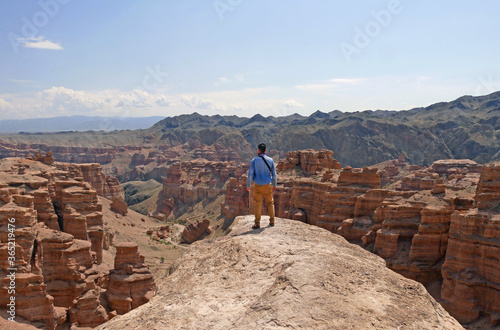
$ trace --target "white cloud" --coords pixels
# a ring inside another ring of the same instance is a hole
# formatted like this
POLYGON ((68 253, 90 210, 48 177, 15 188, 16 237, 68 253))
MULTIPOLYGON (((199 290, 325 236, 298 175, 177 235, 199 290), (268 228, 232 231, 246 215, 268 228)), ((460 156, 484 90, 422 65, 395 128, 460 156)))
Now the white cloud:
POLYGON ((218 81, 218 83, 225 84, 230 83, 232 80, 230 78, 224 77, 220 77, 218 81))
POLYGON ((134 116, 147 116, 158 115, 171 116, 196 112, 206 115, 222 114, 249 117, 259 113, 265 116, 284 116, 297 112, 305 116, 318 109, 326 112, 337 109, 344 111, 353 111, 369 109, 387 109, 400 110, 416 105, 423 106, 440 101, 451 100, 462 95, 472 93, 470 85, 444 84, 435 78, 429 79, 423 76, 382 76, 366 78, 338 78, 288 87, 269 86, 233 89, 227 87, 208 92, 189 92, 172 93, 165 89, 150 90, 146 91, 139 89, 127 91, 119 90, 86 91, 76 90, 61 86, 49 88, 37 93, 0 94, 0 119, 29 117, 34 118, 67 115, 134 116), (393 91, 388 95, 387 90, 393 91))
POLYGON ((119 100, 116 105, 119 107, 127 107, 134 108, 149 107, 154 100, 154 96, 148 92, 137 89, 126 93, 122 93, 118 95, 119 100))
POLYGON ((304 107, 304 105, 297 101, 293 99, 291 99, 284 102, 283 106, 286 108, 290 109, 291 108, 295 108, 304 107))
POLYGON ((13 107, 9 102, 2 98, 0 98, 0 110, 5 111, 13 109, 13 107))
POLYGON ((155 103, 160 106, 164 107, 168 107, 173 105, 174 103, 170 100, 164 95, 160 95, 160 96, 156 98, 155 103))
POLYGON ((45 39, 45 37, 41 36, 39 37, 23 38, 19 38, 18 37, 17 42, 27 48, 45 49, 50 50, 63 50, 63 47, 59 44, 45 39))
POLYGON ((247 83, 246 78, 246 74, 237 74, 231 77, 219 77, 219 78, 215 83, 216 86, 218 86, 233 83, 245 84, 247 83))
POLYGON ((48 102, 46 107, 61 113, 85 111, 98 111, 105 106, 105 101, 101 95, 97 94, 89 93, 82 91, 77 91, 63 87, 53 87, 43 91, 41 95, 42 100, 48 102))
POLYGON ((323 82, 312 84, 296 85, 295 88, 301 90, 309 92, 329 92, 340 89, 349 87, 360 84, 368 80, 365 78, 335 78, 323 82))
POLYGON ((203 99, 196 95, 182 95, 181 97, 181 101, 187 106, 192 108, 205 109, 214 109, 214 103, 212 100, 208 99, 203 99))
POLYGON ((4 118, 10 118, 14 117, 19 114, 18 112, 12 104, 6 100, 2 98, 0 98, 0 112, 4 118))

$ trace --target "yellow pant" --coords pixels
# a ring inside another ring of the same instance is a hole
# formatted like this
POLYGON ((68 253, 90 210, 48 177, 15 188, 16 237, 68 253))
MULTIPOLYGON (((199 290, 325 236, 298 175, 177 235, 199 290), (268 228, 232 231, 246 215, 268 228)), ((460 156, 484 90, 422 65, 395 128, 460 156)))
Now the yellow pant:
POLYGON ((258 185, 256 184, 254 188, 254 195, 255 207, 254 211, 255 215, 255 224, 260 226, 262 202, 264 196, 265 197, 267 208, 268 206, 268 211, 270 218, 270 223, 274 225, 274 219, 275 215, 273 195, 272 184, 264 185, 258 185))

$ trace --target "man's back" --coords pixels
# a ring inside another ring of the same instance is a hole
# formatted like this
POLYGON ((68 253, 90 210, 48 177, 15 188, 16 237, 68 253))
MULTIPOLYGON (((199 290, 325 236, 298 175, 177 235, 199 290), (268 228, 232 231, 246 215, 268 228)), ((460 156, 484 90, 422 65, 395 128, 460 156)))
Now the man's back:
POLYGON ((253 179, 257 185, 264 185, 272 183, 275 188, 277 184, 276 170, 275 165, 273 159, 269 157, 264 154, 260 154, 259 156, 254 158, 251 163, 249 171, 248 184, 249 187, 253 179))

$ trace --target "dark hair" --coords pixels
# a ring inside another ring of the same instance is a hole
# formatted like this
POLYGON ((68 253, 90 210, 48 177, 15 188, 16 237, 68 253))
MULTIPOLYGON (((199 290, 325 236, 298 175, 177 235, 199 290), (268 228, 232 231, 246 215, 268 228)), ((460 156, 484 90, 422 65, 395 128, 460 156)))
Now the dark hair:
POLYGON ((263 153, 266 151, 266 145, 263 143, 262 143, 258 145, 258 150, 263 153))

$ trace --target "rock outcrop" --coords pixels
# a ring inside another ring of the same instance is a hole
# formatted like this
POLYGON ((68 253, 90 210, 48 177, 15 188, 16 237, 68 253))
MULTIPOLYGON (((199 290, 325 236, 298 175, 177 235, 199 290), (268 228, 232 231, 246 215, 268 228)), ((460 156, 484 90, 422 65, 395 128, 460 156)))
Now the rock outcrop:
POLYGON ((181 163, 177 162, 171 165, 168 169, 168 175, 163 181, 163 189, 160 197, 161 201, 160 206, 156 213, 164 214, 167 217, 174 212, 176 205, 192 205, 204 199, 214 199, 222 193, 224 184, 230 176, 233 177, 238 172, 240 172, 239 168, 235 166, 234 162, 212 162, 201 159, 181 163))
POLYGON ((111 199, 114 197, 118 197, 124 199, 124 191, 116 177, 107 176, 103 173, 101 165, 97 163, 90 164, 80 164, 79 167, 83 175, 83 180, 90 183, 97 192, 97 194, 106 198, 111 199))
POLYGON ((287 153, 286 159, 280 161, 276 167, 277 172, 287 171, 294 168, 299 167, 305 175, 312 175, 316 174, 324 169, 341 169, 341 164, 336 159, 332 158, 334 152, 330 150, 317 150, 309 149, 307 150, 291 151, 287 153))
POLYGON ((249 212, 249 194, 246 188, 247 180, 247 176, 245 175, 239 178, 230 178, 227 184, 226 188, 225 199, 221 206, 221 214, 228 218, 234 218, 239 215, 245 214, 249 212))
POLYGON ((203 235, 212 233, 212 229, 210 227, 210 221, 207 219, 205 219, 201 221, 197 221, 194 223, 190 224, 185 227, 181 235, 182 241, 186 243, 192 243, 201 238, 203 235))
MULTIPOLYGON (((450 252, 453 260, 461 258, 456 256, 458 236, 452 237, 450 229, 455 221, 464 216, 460 212, 469 212, 475 205, 494 218, 500 203, 500 185, 498 167, 493 165, 483 167, 474 162, 466 161, 440 161, 429 168, 411 166, 398 159, 383 165, 383 169, 395 167, 399 170, 386 177, 384 185, 377 167, 358 169, 347 167, 341 170, 333 169, 324 169, 313 175, 298 172, 290 167, 278 176, 278 188, 274 195, 277 216, 290 218, 318 226, 339 234, 348 240, 362 245, 385 259, 389 268, 407 277, 436 288, 443 279, 443 297, 447 297, 443 303, 452 314, 458 317, 462 310, 453 308, 454 300, 462 304, 456 297, 459 293, 449 289, 456 284, 456 274, 461 272, 452 267, 453 263, 445 263, 450 252), (448 246, 454 248, 448 252, 448 246)), ((225 201, 222 206, 222 214, 228 217, 253 213, 254 203, 245 190, 246 180, 244 176, 238 179, 232 177, 227 185, 225 201)), ((470 317, 460 319, 469 322, 481 315, 489 315, 494 320, 496 311, 485 304, 477 302, 470 317)), ((481 269, 482 265, 472 266, 484 256, 475 254, 476 261, 462 263, 481 269)), ((489 291, 500 283, 494 277, 494 285, 487 286, 489 291)), ((290 153, 288 163, 298 161, 290 153)), ((268 214, 264 206, 261 214, 268 214)), ((482 240, 477 238, 475 245, 482 240)))
MULTIPOLYGON (((101 299, 101 295, 107 288, 109 267, 103 263, 104 232, 102 206, 98 199, 97 192, 90 183, 84 180, 79 165, 58 163, 49 166, 43 159, 39 161, 23 159, 1 159, 0 164, 0 300, 3 309, 12 295, 9 291, 11 279, 7 276, 15 269, 15 283, 16 315, 32 322, 41 321, 50 329, 66 323, 80 327, 94 327, 105 322, 113 315, 106 312, 107 301, 101 299), (9 252, 15 250, 15 256, 9 259, 9 252)), ((133 272, 146 283, 151 284, 142 264, 133 272)), ((151 296, 151 290, 144 292, 138 289, 134 296, 136 302, 151 296)), ((108 233, 106 243, 109 246, 112 235, 108 233)), ((140 281, 136 278, 132 282, 131 286, 140 281)), ((133 308, 140 303, 134 303, 133 308)))
POLYGON ((276 227, 257 231, 247 235, 253 222, 253 217, 237 217, 231 228, 229 235, 210 242, 205 240, 193 244, 172 267, 172 274, 163 280, 159 287, 157 296, 131 313, 117 317, 103 325, 98 329, 152 328, 227 329, 322 328, 343 329, 347 328, 364 329, 415 328, 422 329, 461 329, 460 324, 454 319, 429 295, 421 284, 403 277, 387 269, 382 259, 354 245, 348 243, 341 237, 322 229, 291 220, 277 219, 276 227))
POLYGON ((111 210, 122 215, 126 215, 128 212, 128 208, 127 203, 121 198, 116 196, 112 198, 111 210))
POLYGON ((147 302, 154 296, 156 288, 155 282, 151 273, 148 268, 144 263, 144 257, 139 254, 137 243, 128 242, 130 243, 115 243, 116 253, 114 268, 109 275, 109 280, 106 294, 106 298, 111 308, 116 311, 119 315, 124 314, 135 308, 147 302))
POLYGON ((481 178, 477 188, 475 199, 476 208, 465 211, 457 211, 452 214, 449 234, 448 247, 445 261, 442 267, 443 282, 441 294, 445 307, 460 321, 466 323, 473 321, 481 315, 488 315, 492 326, 500 325, 500 255, 500 211, 497 207, 500 203, 500 162, 484 167, 481 172, 481 178))

